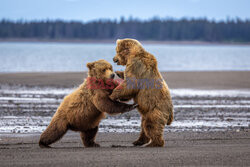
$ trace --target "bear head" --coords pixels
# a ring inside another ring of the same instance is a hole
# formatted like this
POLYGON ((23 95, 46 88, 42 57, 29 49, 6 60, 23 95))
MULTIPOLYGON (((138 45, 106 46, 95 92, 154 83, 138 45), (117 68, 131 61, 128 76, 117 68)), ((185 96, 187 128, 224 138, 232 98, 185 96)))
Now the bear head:
POLYGON ((108 62, 105 60, 97 60, 99 61, 95 61, 93 62, 87 63, 87 66, 89 70, 88 73, 88 77, 93 77, 99 80, 103 80, 104 82, 109 79, 109 80, 114 78, 115 76, 114 72, 113 71, 112 65, 108 62))
POLYGON ((139 41, 135 40, 136 39, 132 39, 126 38, 128 39, 118 39, 116 42, 117 46, 116 47, 116 54, 114 58, 113 57, 113 61, 119 65, 121 65, 125 66, 127 64, 128 60, 129 59, 131 55, 135 55, 140 54, 144 52, 144 50, 142 46, 139 41))

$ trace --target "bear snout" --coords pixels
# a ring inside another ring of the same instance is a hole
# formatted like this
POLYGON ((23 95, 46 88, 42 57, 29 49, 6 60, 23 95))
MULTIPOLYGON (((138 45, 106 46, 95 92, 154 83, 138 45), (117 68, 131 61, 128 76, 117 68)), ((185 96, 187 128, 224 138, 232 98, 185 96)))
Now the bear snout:
POLYGON ((118 63, 118 59, 115 57, 114 56, 113 61, 116 63, 118 63))
POLYGON ((110 78, 114 79, 115 75, 113 72, 110 76, 110 78))

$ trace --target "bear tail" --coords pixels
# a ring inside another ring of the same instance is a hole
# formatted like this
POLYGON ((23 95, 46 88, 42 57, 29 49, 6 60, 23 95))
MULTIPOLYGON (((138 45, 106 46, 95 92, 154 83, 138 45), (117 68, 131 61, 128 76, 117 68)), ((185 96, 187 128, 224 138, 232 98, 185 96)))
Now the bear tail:
POLYGON ((167 122, 167 125, 171 125, 172 121, 173 123, 174 116, 173 111, 171 111, 167 122))

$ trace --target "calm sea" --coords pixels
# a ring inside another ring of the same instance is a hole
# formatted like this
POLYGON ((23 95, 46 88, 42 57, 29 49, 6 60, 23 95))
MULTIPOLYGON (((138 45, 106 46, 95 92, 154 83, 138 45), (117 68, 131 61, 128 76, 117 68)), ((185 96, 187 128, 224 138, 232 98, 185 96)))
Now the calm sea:
MULTIPOLYGON (((115 54, 115 44, 94 44, 72 43, 41 43, 37 42, 33 43, 29 42, 0 42, 0 72, 44 72, 49 71, 53 72, 76 71, 87 71, 86 63, 100 59, 105 59, 113 65, 115 70, 120 70, 124 68, 113 63, 112 59, 115 54)), ((155 55, 158 61, 158 66, 160 71, 203 71, 226 70, 250 70, 250 46, 228 45, 174 45, 152 44, 145 44, 144 46, 146 50, 155 55)))

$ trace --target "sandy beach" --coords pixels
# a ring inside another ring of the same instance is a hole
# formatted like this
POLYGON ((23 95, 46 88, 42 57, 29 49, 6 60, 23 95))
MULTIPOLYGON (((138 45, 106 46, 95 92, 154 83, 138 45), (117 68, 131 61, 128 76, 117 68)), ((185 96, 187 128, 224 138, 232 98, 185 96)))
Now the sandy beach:
POLYGON ((0 158, 1 166, 125 166, 208 166, 249 166, 250 162, 250 132, 207 132, 199 133, 193 132, 167 133, 165 136, 166 142, 166 146, 162 148, 151 148, 133 147, 131 142, 135 140, 138 134, 132 133, 98 133, 97 140, 101 146, 100 148, 83 148, 83 147, 78 133, 69 133, 59 142, 53 145, 54 148, 50 149, 40 149, 37 143, 40 135, 0 135, 0 158))
POLYGON ((41 133, 48 124, 51 117, 64 96, 72 91, 72 89, 80 84, 87 75, 86 73, 0 73, 0 166, 104 166, 250 166, 250 135, 249 131, 250 111, 250 72, 236 71, 228 71, 226 72, 161 72, 170 87, 175 108, 175 119, 172 125, 165 128, 165 136, 166 146, 163 148, 153 148, 133 147, 131 143, 138 137, 140 129, 140 117, 137 111, 134 111, 121 115, 109 117, 102 121, 96 141, 100 143, 101 148, 83 148, 80 138, 78 133, 68 132, 62 140, 52 145, 53 149, 40 149, 37 143, 41 133))

